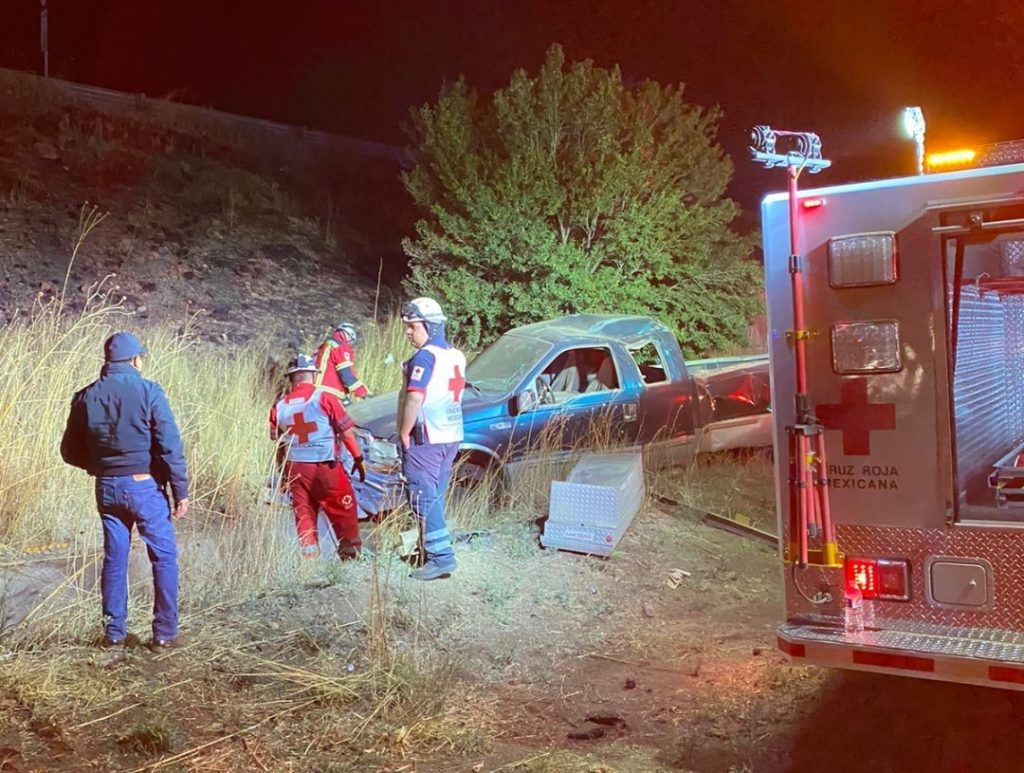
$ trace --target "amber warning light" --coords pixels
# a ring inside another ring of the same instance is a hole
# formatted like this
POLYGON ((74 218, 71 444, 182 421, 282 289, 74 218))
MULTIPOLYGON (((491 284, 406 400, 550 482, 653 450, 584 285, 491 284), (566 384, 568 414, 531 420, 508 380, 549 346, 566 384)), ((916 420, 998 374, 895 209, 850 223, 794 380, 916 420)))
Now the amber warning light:
POLYGON ((901 559, 879 559, 855 557, 848 557, 845 562, 845 576, 847 587, 856 587, 860 589, 865 599, 874 598, 889 600, 905 601, 910 599, 909 566, 908 561, 901 559))
POLYGON ((932 170, 950 168, 971 165, 974 161, 977 155, 974 149, 967 148, 937 153, 932 153, 927 156, 927 162, 928 168, 932 170))

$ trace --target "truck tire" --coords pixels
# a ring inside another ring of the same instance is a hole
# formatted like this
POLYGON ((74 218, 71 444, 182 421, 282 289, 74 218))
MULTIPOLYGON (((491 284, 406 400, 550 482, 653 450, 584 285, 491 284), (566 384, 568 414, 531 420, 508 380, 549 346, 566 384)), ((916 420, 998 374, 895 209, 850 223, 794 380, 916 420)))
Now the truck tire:
POLYGON ((487 487, 485 504, 491 508, 498 505, 505 491, 505 475, 501 463, 483 452, 469 449, 459 452, 454 465, 451 481, 452 500, 465 500, 480 492, 483 487, 487 487))

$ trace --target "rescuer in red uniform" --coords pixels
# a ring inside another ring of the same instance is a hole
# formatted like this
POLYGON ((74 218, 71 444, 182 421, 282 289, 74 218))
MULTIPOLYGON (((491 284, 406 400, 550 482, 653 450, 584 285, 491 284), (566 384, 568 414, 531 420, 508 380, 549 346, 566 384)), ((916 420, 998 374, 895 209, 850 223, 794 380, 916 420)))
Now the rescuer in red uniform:
POLYGON ((331 336, 320 345, 314 356, 318 372, 316 376, 315 386, 331 393, 342 399, 350 395, 360 399, 370 396, 367 387, 360 381, 355 368, 355 357, 353 349, 358 340, 358 334, 354 325, 348 322, 340 322, 335 326, 331 336))
POLYGON ((361 481, 365 481, 366 473, 360 447, 352 431, 353 423, 336 395, 315 386, 314 379, 318 372, 313 358, 299 354, 289 362, 287 373, 291 382, 291 390, 273 406, 270 412, 270 435, 279 445, 284 457, 284 475, 288 482, 300 545, 305 558, 316 558, 319 554, 317 519, 319 509, 323 509, 336 535, 339 559, 345 560, 358 557, 361 547, 357 507, 351 483, 339 459, 340 443, 344 444, 354 460, 351 472, 359 474, 361 481))

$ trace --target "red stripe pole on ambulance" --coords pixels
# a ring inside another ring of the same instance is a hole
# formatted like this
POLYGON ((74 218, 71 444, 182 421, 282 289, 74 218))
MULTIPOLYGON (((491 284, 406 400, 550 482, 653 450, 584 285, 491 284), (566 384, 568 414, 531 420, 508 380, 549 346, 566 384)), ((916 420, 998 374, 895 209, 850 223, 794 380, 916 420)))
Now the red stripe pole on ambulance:
POLYGON ((800 253, 798 179, 803 169, 815 174, 831 164, 821 157, 821 141, 815 133, 774 130, 761 124, 753 128, 751 150, 754 159, 769 168, 783 166, 787 168, 790 240, 789 268, 793 303, 793 330, 787 332, 787 339, 793 344, 796 370, 795 423, 789 428, 790 477, 789 546, 785 559, 804 568, 809 564, 837 567, 842 565, 831 520, 823 429, 812 412, 807 383, 806 342, 810 334, 805 325, 804 290, 800 253), (820 538, 821 549, 814 552, 813 562, 808 540, 812 536, 820 538), (781 138, 786 147, 780 150, 777 145, 781 138))

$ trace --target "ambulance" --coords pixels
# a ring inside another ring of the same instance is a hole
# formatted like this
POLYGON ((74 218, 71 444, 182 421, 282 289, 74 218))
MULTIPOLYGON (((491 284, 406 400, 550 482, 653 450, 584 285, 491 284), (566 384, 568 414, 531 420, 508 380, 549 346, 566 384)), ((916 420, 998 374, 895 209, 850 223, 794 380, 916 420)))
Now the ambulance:
POLYGON ((785 617, 778 630, 778 646, 794 662, 1024 690, 1024 162, 1024 143, 1003 143, 958 158, 965 168, 894 179, 770 194, 762 203, 777 501, 785 617), (861 597, 865 606, 851 628, 850 609, 861 597))

